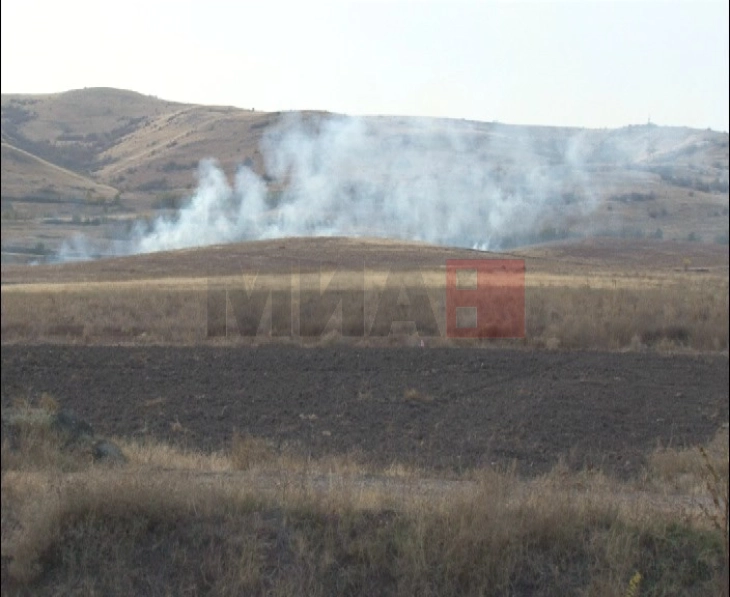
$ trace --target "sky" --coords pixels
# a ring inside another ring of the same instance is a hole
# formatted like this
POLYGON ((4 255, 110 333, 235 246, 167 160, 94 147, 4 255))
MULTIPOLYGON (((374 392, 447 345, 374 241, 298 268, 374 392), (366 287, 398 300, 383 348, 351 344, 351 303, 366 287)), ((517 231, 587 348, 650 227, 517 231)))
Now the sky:
POLYGON ((729 131, 729 2, 707 1, 501 1, 345 0, 284 2, 277 0, 243 1, 129 0, 122 2, 67 0, 2 0, 1 93, 52 93, 87 87, 116 87, 179 102, 234 106, 267 111, 311 109, 342 113, 429 116, 509 123, 602 128, 651 123, 729 131))

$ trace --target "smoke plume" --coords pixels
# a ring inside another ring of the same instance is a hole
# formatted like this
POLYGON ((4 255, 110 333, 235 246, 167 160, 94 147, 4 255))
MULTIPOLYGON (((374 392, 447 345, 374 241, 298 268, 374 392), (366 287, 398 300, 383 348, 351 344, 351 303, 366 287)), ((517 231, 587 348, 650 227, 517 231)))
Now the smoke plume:
POLYGON ((585 155, 581 133, 541 133, 541 129, 475 122, 409 118, 359 117, 285 114, 265 134, 260 145, 266 174, 264 178, 242 165, 231 182, 212 158, 200 162, 198 188, 179 212, 172 216, 162 217, 135 231, 127 253, 143 253, 239 241, 292 236, 368 236, 418 240, 444 245, 495 250, 534 238, 551 221, 562 221, 568 212, 585 214, 596 206, 581 156, 585 155))

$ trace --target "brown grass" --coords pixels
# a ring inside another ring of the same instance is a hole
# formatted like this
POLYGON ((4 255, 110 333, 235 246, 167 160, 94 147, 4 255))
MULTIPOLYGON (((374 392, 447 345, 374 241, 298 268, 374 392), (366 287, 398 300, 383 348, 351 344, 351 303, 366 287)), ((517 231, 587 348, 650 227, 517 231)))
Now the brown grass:
POLYGON ((649 482, 658 488, 692 497, 700 511, 702 520, 714 529, 722 539, 724 554, 721 572, 722 595, 728 596, 730 551, 730 481, 730 440, 727 423, 708 445, 692 449, 674 449, 670 447, 658 448, 649 458, 647 474, 649 482))
MULTIPOLYGON (((639 594, 709 595, 722 591, 724 538, 700 506, 712 502, 712 494, 679 493, 669 479, 685 469, 684 455, 674 452, 679 463, 672 468, 668 451, 658 451, 656 485, 640 488, 588 471, 576 473, 559 466, 549 474, 529 481, 518 478, 512 471, 478 470, 458 478, 436 480, 415 472, 396 478, 352 463, 336 471, 332 462, 313 462, 304 457, 283 458, 280 451, 254 437, 238 437, 226 454, 205 455, 181 451, 162 444, 118 440, 129 457, 127 467, 110 469, 79 459, 73 473, 60 471, 57 460, 39 456, 36 444, 45 442, 47 451, 60 450, 49 435, 10 446, 4 433, 2 453, 2 523, 3 593, 62 594, 239 594, 468 595, 625 595, 631 586, 639 594)), ((25 409, 26 420, 41 419, 44 411, 25 409)), ((709 458, 719 449, 720 438, 704 448, 709 458)), ((727 482, 727 465, 715 471, 727 482)), ((689 470, 701 479, 709 468, 689 470)))
POLYGON ((702 351, 723 351, 728 349, 728 286, 727 279, 693 281, 677 278, 659 282, 637 278, 632 286, 617 283, 615 288, 601 286, 587 279, 581 286, 555 286, 527 287, 526 311, 528 341, 534 346, 551 348, 641 350, 649 348, 668 349, 686 348, 702 351))
MULTIPOLYGON (((130 281, 117 283, 100 282, 16 285, 2 285, 2 342, 140 343, 191 344, 211 341, 235 343, 278 341, 293 341, 316 345, 336 342, 382 344, 395 342, 418 344, 414 326, 394 327, 391 338, 367 335, 376 318, 383 285, 377 274, 368 274, 364 299, 366 337, 346 329, 342 338, 342 316, 339 309, 321 336, 301 338, 298 333, 313 312, 309 302, 299 307, 299 298, 293 293, 292 337, 268 338, 272 313, 267 310, 255 337, 240 334, 237 316, 229 301, 222 336, 208 337, 207 287, 205 279, 187 278, 130 281)), ((682 272, 661 276, 575 276, 536 274, 527 277, 526 300, 526 346, 545 348, 632 350, 665 350, 726 351, 728 347, 728 280, 726 276, 695 276, 682 272)), ((445 335, 445 294, 440 272, 427 272, 422 275, 438 329, 427 330, 427 345, 450 344, 445 335)), ((245 288, 242 278, 229 277, 216 282, 220 288, 245 288)), ((268 286, 279 288, 290 282, 288 276, 276 275, 268 286)))
POLYGON ((32 188, 39 194, 83 198, 90 192, 94 197, 110 200, 115 196, 117 190, 108 185, 100 184, 92 179, 56 165, 27 152, 3 142, 0 146, 0 150, 2 157, 2 191, 4 197, 21 197, 26 196, 32 188))
POLYGON ((660 446, 649 456, 647 471, 650 481, 656 481, 658 486, 668 487, 673 490, 691 494, 705 493, 708 469, 716 470, 726 483, 728 479, 728 444, 730 440, 726 424, 707 445, 703 447, 704 454, 697 449, 677 449, 670 446, 660 446))

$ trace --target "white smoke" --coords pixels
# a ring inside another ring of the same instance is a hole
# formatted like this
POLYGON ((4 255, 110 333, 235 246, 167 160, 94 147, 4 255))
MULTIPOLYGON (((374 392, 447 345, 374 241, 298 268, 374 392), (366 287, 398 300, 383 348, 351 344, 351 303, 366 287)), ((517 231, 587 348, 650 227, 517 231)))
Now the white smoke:
POLYGON ((211 159, 200 163, 199 186, 190 203, 173 218, 162 217, 155 220, 150 231, 142 233, 133 252, 144 253, 231 242, 243 239, 260 237, 264 231, 261 220, 264 211, 265 183, 246 167, 239 170, 234 189, 229 186, 224 173, 211 159))
POLYGON ((232 186, 214 159, 201 161, 198 188, 187 203, 175 216, 158 218, 146 229, 137 229, 129 253, 142 253, 247 240, 294 236, 371 236, 418 240, 445 245, 499 250, 509 239, 525 239, 538 233, 550 217, 562 217, 566 189, 580 197, 578 209, 583 214, 595 207, 587 175, 580 158, 583 154, 580 137, 545 135, 543 142, 533 129, 474 122, 403 118, 364 117, 287 114, 266 132, 261 144, 267 181, 243 165, 238 171, 232 186))

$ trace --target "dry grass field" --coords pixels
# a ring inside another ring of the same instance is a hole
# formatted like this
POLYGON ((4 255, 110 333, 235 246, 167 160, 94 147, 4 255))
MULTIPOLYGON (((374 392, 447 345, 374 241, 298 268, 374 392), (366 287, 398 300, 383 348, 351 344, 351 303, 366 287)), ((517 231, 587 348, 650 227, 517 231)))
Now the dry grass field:
MULTIPOLYGON (((435 247, 421 244, 331 238, 266 241, 84 263, 49 266, 2 266, 2 329, 4 342, 142 343, 197 344, 210 340, 220 342, 219 334, 209 339, 208 297, 210 289, 251 290, 254 283, 264 290, 292 288, 292 330, 295 337, 307 315, 307 305, 299 305, 298 289, 309 280, 326 285, 335 270, 352 276, 352 293, 364 292, 365 331, 372 327, 390 269, 418 272, 438 327, 426 334, 431 345, 451 345, 445 334, 446 259, 520 258, 525 260, 526 337, 523 344, 529 347, 624 350, 655 348, 667 350, 728 351, 728 252, 719 246, 694 243, 596 241, 553 245, 507 254, 495 254, 435 247)), ((341 315, 334 318, 321 342, 340 341, 365 345, 379 343, 383 339, 368 335, 352 338, 351 330, 342 329, 341 315)), ((227 342, 266 342, 272 333, 265 320, 256 338, 237 333, 234 309, 229 304, 226 311, 227 342)))
POLYGON ((2 266, 2 594, 321 595, 722 595, 727 586, 728 490, 727 361, 728 339, 728 254, 721 246, 691 243, 597 240, 554 244, 497 255, 417 244, 332 238, 268 241, 65 265, 2 266), (265 316, 256 338, 240 337, 234 312, 228 312, 229 336, 207 338, 209 287, 241 288, 259 275, 273 290, 340 267, 353 277, 364 265, 366 322, 372 319, 390 267, 419 273, 440 327, 444 319, 445 260, 494 257, 526 259, 526 339, 469 342, 444 339, 441 329, 421 347, 412 329, 397 330, 389 338, 343 338, 337 314, 322 338, 271 338, 265 316), (122 463, 99 457, 100 436, 68 436, 53 420, 71 407, 124 453, 122 463), (433 374, 440 366, 451 372, 447 379, 433 374), (359 441, 364 451, 346 449, 359 441))

